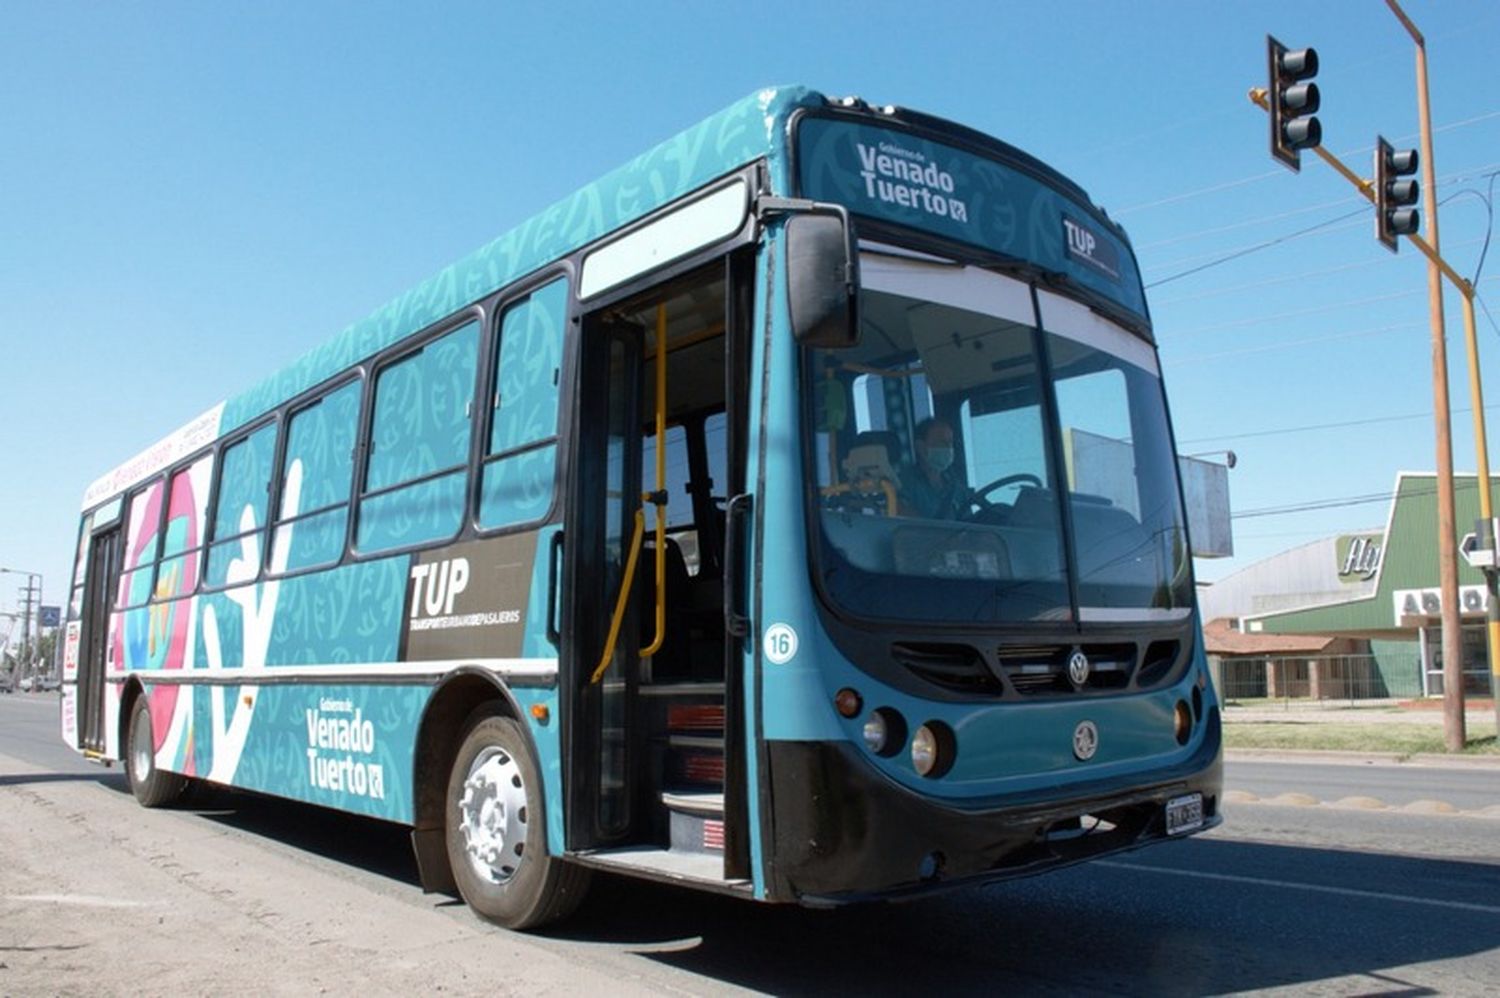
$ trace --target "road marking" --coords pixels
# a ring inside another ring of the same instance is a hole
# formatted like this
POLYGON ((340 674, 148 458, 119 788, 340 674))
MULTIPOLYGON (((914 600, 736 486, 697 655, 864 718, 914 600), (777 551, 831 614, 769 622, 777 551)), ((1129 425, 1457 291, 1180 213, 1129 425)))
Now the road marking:
POLYGON ((1374 810, 1383 810, 1389 806, 1383 801, 1377 798, 1366 796, 1348 796, 1331 803, 1329 807, 1374 810))
POLYGON ((40 894, 32 895, 7 895, 3 900, 18 902, 49 903, 108 908, 139 908, 147 905, 143 902, 84 895, 40 894))
POLYGON ((1292 882, 1276 879, 1167 868, 1096 859, 1091 865, 1136 871, 1159 873, 1206 880, 1290 889, 1344 896, 1397 902, 1500 915, 1500 906, 1436 899, 1374 891, 1292 882))
POLYGON ((1401 809, 1406 812, 1428 814, 1453 814, 1458 812, 1457 808, 1446 802, 1428 799, 1419 799, 1403 805, 1401 809))
POLYGON ((1452 815, 1487 818, 1500 817, 1500 805, 1490 805, 1472 810, 1463 810, 1443 800, 1421 799, 1401 804, 1390 804, 1378 798, 1363 796, 1351 796, 1332 801, 1322 801, 1304 793, 1282 793, 1270 798, 1262 798, 1250 792, 1239 790, 1231 790, 1224 793, 1224 802, 1239 804, 1263 804, 1285 806, 1374 810, 1427 815, 1452 815))

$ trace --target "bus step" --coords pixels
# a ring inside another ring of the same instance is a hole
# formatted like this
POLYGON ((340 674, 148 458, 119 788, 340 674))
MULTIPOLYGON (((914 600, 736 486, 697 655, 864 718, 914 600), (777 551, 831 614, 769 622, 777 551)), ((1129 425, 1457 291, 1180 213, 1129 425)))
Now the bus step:
POLYGON ((723 792, 701 792, 667 791, 662 794, 662 800, 669 810, 670 847, 672 851, 695 852, 722 852, 724 848, 723 792))
POLYGON ((693 705, 671 705, 667 711, 667 728, 669 732, 712 732, 723 731, 725 712, 722 704, 695 704, 693 705))
POLYGON ((688 784, 696 786, 706 785, 711 788, 722 787, 725 775, 725 759, 721 743, 710 745, 678 745, 674 738, 666 759, 666 784, 688 784))

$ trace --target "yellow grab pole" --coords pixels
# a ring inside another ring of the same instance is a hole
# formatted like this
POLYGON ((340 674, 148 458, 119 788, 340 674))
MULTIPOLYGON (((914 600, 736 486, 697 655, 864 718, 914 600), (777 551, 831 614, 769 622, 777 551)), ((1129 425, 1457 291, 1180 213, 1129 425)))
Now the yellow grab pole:
POLYGON ((635 513, 633 534, 619 593, 601 659, 590 679, 590 684, 598 684, 607 670, 614 653, 620 629, 632 587, 644 530, 644 515, 642 510, 638 508, 635 513))

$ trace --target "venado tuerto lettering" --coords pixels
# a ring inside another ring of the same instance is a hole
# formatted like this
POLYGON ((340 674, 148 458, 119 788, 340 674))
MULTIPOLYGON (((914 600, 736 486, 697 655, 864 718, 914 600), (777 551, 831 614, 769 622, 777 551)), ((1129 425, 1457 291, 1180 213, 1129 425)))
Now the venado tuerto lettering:
POLYGON ((376 745, 374 726, 349 701, 324 698, 317 707, 305 710, 308 742, 307 754, 309 779, 312 786, 323 790, 347 792, 376 799, 385 799, 383 765, 356 757, 373 755, 376 745))
POLYGON ((967 222, 967 204, 954 195, 956 187, 953 176, 922 154, 883 142, 877 147, 856 143, 862 169, 860 175, 864 179, 867 196, 884 203, 921 210, 938 217, 947 217, 959 222, 967 222))

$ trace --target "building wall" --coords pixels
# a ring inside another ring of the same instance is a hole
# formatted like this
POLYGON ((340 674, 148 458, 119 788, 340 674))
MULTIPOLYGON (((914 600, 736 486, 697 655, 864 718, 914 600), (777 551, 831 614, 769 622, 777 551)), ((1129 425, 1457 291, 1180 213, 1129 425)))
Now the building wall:
MULTIPOLYGON (((1359 572, 1351 582, 1340 576, 1341 567, 1339 537, 1327 537, 1289 550, 1249 566, 1199 591, 1199 603, 1204 621, 1227 617, 1240 617, 1339 602, 1372 595, 1376 582, 1374 578, 1364 579, 1359 572)), ((1355 532, 1364 537, 1379 532, 1355 532)))

